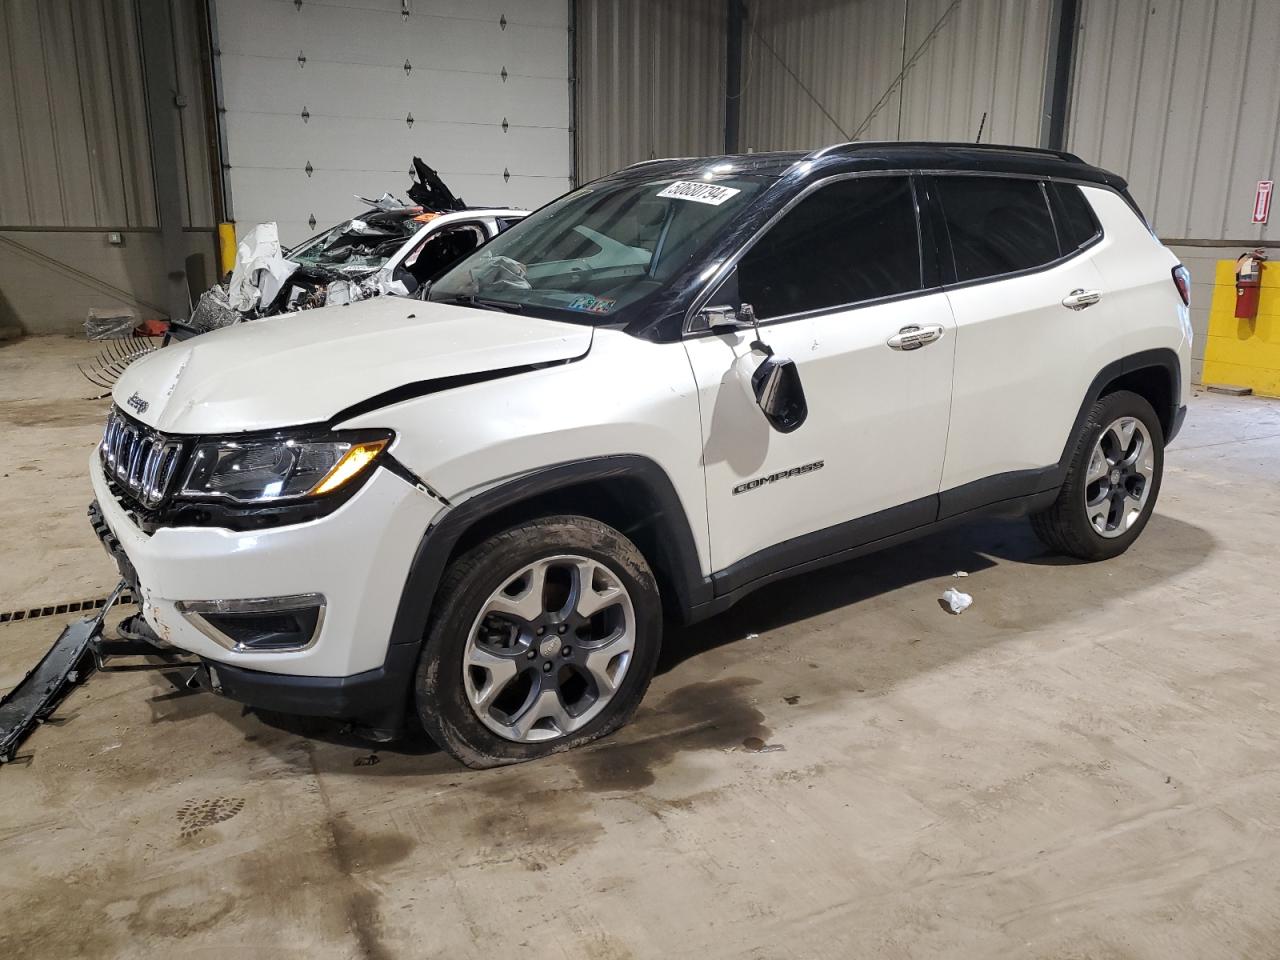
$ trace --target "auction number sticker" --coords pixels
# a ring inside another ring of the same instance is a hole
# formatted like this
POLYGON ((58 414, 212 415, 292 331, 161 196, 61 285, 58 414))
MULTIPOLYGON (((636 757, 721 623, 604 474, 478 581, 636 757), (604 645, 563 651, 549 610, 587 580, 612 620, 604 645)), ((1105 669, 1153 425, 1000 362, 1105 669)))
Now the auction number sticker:
POLYGON ((718 206, 741 191, 736 188, 726 187, 711 183, 695 181, 678 181, 671 184, 656 195, 659 197, 680 199, 718 206))

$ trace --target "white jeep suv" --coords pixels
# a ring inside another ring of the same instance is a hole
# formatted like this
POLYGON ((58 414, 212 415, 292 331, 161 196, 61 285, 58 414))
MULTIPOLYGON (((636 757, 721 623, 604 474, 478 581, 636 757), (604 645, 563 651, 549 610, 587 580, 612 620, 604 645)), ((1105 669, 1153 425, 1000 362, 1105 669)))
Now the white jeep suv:
POLYGON ((103 442, 91 461, 95 525, 140 595, 144 616, 161 641, 200 656, 213 690, 259 709, 348 718, 373 737, 393 737, 412 711, 442 748, 473 767, 516 762, 573 747, 613 731, 632 715, 652 678, 666 617, 689 622, 712 615, 764 584, 991 512, 1027 514, 1049 547, 1087 561, 1117 556, 1139 536, 1158 499, 1165 445, 1179 429, 1189 392, 1188 274, 1149 231, 1120 178, 1064 153, 983 145, 852 143, 818 151, 646 162, 584 186, 544 207, 455 266, 415 300, 389 297, 225 329, 147 356, 121 377, 103 442))

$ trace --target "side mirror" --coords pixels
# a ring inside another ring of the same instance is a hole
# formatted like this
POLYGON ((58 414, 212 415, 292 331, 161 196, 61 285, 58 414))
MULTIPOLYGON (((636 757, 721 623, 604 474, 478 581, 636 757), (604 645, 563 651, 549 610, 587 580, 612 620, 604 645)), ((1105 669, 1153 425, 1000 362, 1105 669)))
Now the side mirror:
POLYGON ((807 404, 797 366, 792 359, 769 355, 765 359, 752 375, 752 387, 758 405, 772 427, 782 433, 790 433, 803 424, 807 417, 807 404))

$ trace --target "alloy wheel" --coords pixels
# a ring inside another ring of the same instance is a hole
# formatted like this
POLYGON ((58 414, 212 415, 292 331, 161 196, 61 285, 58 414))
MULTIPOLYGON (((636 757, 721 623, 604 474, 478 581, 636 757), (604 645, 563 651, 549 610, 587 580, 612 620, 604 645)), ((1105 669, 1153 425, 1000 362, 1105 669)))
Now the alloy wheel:
POLYGON ((632 601, 620 578, 603 563, 580 555, 560 555, 534 561, 510 577, 487 598, 473 624, 463 656, 463 684, 469 704, 484 725, 499 736, 517 742, 541 742, 566 736, 588 725, 611 701, 630 665, 635 642, 636 621, 632 601))
POLYGON ((1102 431, 1090 456, 1085 485, 1085 510, 1090 524, 1099 535, 1108 538, 1118 537, 1128 531, 1141 516, 1150 494, 1155 471, 1155 451, 1148 428, 1137 418, 1126 416, 1115 420, 1102 431))

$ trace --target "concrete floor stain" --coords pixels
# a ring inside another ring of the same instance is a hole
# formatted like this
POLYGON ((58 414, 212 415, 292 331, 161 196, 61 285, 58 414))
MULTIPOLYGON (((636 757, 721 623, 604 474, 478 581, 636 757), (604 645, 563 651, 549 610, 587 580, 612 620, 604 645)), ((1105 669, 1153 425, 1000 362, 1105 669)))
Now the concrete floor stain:
POLYGON ((642 790, 655 784, 658 770, 684 752, 735 747, 753 736, 766 743, 772 732, 764 725, 765 715, 753 705, 745 691, 761 682, 757 679, 744 677, 728 678, 691 684, 670 693, 654 706, 642 710, 635 721, 617 737, 567 756, 583 787, 591 792, 625 792, 642 790))

